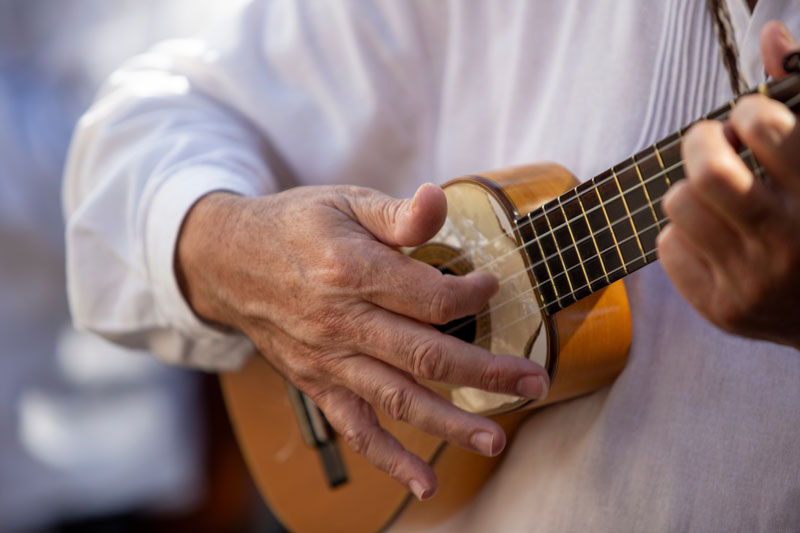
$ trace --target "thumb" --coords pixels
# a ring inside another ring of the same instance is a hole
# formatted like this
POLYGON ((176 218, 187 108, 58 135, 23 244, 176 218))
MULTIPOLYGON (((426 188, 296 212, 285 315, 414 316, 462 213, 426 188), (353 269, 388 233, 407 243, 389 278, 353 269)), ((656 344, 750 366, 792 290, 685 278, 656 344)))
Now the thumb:
POLYGON ((783 69, 783 60, 789 53, 800 50, 800 46, 786 26, 781 21, 769 21, 762 29, 760 35, 760 43, 763 61, 767 74, 776 79, 784 77, 788 74, 783 69))
POLYGON ((435 235, 444 223, 447 213, 447 202, 443 189, 427 182, 419 188, 412 199, 401 200, 378 194, 362 197, 351 203, 357 221, 379 240, 390 246, 415 246, 423 244, 435 235))

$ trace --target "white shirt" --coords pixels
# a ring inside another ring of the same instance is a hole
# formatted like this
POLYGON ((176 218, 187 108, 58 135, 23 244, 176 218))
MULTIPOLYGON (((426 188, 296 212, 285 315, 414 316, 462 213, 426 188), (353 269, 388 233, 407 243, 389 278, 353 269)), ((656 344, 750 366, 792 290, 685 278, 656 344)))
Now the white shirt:
MULTIPOLYGON (((407 195, 423 182, 540 160, 560 161, 584 181, 731 98, 704 0, 578 2, 374 1, 253 2, 231 27, 205 42, 172 42, 136 59, 114 75, 78 130, 70 156, 64 202, 68 218, 68 268, 71 303, 76 322, 117 341, 150 349, 167 360, 217 368, 235 367, 253 350, 248 340, 208 328, 193 315, 177 287, 172 266, 175 241, 183 216, 196 200, 213 189, 264 195, 293 184, 318 185, 345 183, 375 187, 393 195, 407 195)), ((676 292, 658 264, 627 278, 635 331, 627 368, 609 389, 531 415, 506 453, 507 459, 471 505, 442 526, 446 529, 526 531, 621 530, 744 530, 785 528, 800 525, 800 453, 800 355, 795 350, 729 336, 703 321, 676 292)), ((800 34, 800 1, 760 1, 752 15, 735 0, 730 0, 745 74, 751 83, 764 79, 758 56, 758 29, 768 20, 779 17, 800 34)))

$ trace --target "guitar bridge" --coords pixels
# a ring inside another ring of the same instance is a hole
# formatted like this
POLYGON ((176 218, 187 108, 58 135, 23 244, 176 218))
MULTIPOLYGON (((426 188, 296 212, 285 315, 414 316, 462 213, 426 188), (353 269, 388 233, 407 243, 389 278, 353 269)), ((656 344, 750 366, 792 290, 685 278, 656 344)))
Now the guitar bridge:
POLYGON ((335 438, 335 433, 322 412, 304 393, 290 383, 286 382, 288 395, 304 441, 309 447, 316 448, 329 488, 335 488, 348 482, 348 475, 335 438))

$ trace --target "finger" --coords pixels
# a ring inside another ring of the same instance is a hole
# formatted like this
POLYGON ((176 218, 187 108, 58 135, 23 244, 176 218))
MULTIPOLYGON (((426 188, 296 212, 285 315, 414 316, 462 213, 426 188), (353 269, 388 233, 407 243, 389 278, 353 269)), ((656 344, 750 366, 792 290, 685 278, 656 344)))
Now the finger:
POLYGON ((377 192, 371 191, 348 198, 356 220, 379 240, 390 246, 417 246, 427 241, 435 235, 444 223, 447 212, 447 202, 444 193, 440 187, 429 183, 421 185, 411 200, 395 199, 377 192))
POLYGON ((494 355, 483 349, 410 319, 376 308, 353 332, 355 340, 350 350, 371 355, 412 375, 417 378, 537 399, 545 396, 550 385, 546 370, 528 359, 506 355, 494 355))
POLYGON ((706 307, 711 299, 711 295, 714 285, 714 279, 710 268, 702 258, 695 254, 693 249, 683 240, 678 229, 670 224, 658 235, 656 243, 660 260, 664 269, 678 290, 698 311, 707 316, 706 307))
POLYGON ((494 456, 500 453, 505 445, 505 434, 500 426, 487 418, 464 411, 396 369, 370 356, 360 355, 346 359, 341 376, 348 387, 375 407, 380 409, 394 419, 406 422, 430 434, 467 449, 489 456, 494 456))
POLYGON ((437 480, 430 466, 412 453, 408 452, 394 436, 381 427, 373 410, 365 401, 346 389, 335 387, 324 394, 318 395, 313 399, 323 412, 331 425, 352 449, 363 456, 374 465, 408 488, 419 500, 427 500, 435 494, 437 487, 437 480))
POLYGON ((362 286, 362 293, 365 299, 388 310, 428 323, 445 324, 458 318, 478 313, 498 289, 498 280, 491 272, 473 272, 463 276, 444 274, 434 267, 390 249, 384 249, 376 260, 382 267, 373 271, 368 286, 362 286))
POLYGON ((781 78, 787 75, 783 68, 783 61, 786 56, 793 51, 797 51, 800 47, 787 27, 781 21, 771 21, 763 26, 760 35, 760 43, 763 62, 767 74, 775 78, 781 78))
POLYGON ((761 221, 768 215, 770 202, 766 188, 758 182, 725 137, 723 122, 715 121, 700 121, 691 127, 681 145, 682 156, 688 184, 697 195, 721 217, 736 227, 741 233, 748 234, 754 232, 761 221))
POLYGON ((731 113, 729 120, 730 125, 737 137, 750 148, 758 160, 764 167, 772 180, 788 190, 800 194, 800 128, 796 117, 785 105, 761 95, 751 95, 741 99, 731 113))
POLYGON ((728 277, 734 275, 740 264, 744 246, 742 238, 735 228, 719 216, 716 212, 694 193, 687 183, 679 182, 670 188, 663 200, 663 209, 685 242, 693 249, 694 253, 704 258, 709 265, 716 270, 718 274, 728 277))

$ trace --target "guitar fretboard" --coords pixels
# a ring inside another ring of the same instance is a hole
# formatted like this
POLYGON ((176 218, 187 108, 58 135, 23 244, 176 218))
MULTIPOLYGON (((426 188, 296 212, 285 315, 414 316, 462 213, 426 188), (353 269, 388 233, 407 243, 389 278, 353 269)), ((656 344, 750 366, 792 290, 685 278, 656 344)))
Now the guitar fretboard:
MULTIPOLYGON (((669 222, 661 208, 661 200, 671 185, 685 178, 680 152, 680 143, 684 128, 523 216, 516 221, 525 246, 544 310, 550 315, 656 260, 656 236, 669 222)), ((786 104, 795 112, 800 108, 800 75, 759 86, 758 91, 786 104)), ((748 148, 743 148, 739 155, 756 177, 764 179, 763 170, 748 148)), ((701 118, 724 120, 735 106, 735 100, 701 118)))

